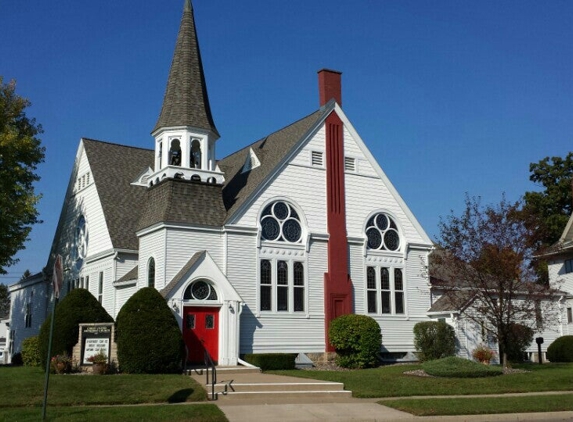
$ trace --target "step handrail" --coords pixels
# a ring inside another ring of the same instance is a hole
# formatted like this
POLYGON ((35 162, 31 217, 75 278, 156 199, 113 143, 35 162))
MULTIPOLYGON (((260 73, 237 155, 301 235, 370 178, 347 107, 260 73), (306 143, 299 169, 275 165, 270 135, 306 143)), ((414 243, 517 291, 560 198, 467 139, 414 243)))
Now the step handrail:
POLYGON ((206 385, 210 384, 209 383, 209 369, 212 373, 211 380, 211 400, 213 401, 217 400, 217 396, 215 392, 215 385, 217 382, 217 376, 215 364, 207 350, 204 350, 204 361, 206 368, 206 385))

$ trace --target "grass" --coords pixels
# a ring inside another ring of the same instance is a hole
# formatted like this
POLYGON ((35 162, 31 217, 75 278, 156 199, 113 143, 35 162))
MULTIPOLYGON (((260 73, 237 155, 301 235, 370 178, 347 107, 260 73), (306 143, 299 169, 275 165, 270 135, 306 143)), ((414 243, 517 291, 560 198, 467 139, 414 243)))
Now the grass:
POLYGON ((331 381, 342 382, 348 390, 352 391, 354 397, 371 398, 447 395, 494 394, 557 391, 568 391, 573 390, 573 364, 546 364, 542 365, 528 364, 514 366, 531 372, 484 378, 435 378, 404 375, 403 372, 417 369, 421 369, 421 365, 400 365, 386 366, 372 369, 345 371, 307 371, 301 370, 279 371, 272 371, 272 373, 331 381))
POLYGON ((418 399, 384 400, 377 403, 419 416, 446 415, 469 415, 515 413, 573 411, 573 394, 562 394, 558 395, 543 395, 512 397, 463 398, 441 399, 418 399))
MULTIPOLYGON (((184 422, 188 421, 199 422, 226 422, 227 419, 224 414, 215 404, 194 404, 192 405, 166 405, 114 407, 47 407, 46 420, 51 421, 73 421, 90 422, 113 421, 129 422, 150 421, 173 421, 184 422)), ((16 408, 0 409, 0 421, 16 421, 21 422, 42 420, 42 407, 26 408, 16 408)))
MULTIPOLYGON (((206 400, 206 391, 190 377, 179 375, 115 375, 101 376, 79 375, 50 375, 47 414, 47 420, 87 421, 172 421, 223 422, 228 420, 215 404, 202 403, 195 404, 206 400)), ((44 389, 44 373, 40 368, 0 366, 0 421, 35 421, 41 419, 44 389)))
POLYGON ((423 362, 422 367, 427 374, 438 377, 471 378, 475 378, 493 376, 499 376, 503 374, 503 369, 499 366, 494 366, 484 365, 474 361, 453 356, 445 358, 423 362))

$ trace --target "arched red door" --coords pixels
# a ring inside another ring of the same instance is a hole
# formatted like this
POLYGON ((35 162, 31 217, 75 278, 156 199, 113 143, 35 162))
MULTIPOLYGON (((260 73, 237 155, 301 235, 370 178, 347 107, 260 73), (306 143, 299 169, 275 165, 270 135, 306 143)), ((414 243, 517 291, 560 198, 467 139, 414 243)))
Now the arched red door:
POLYGON ((184 307, 183 331, 183 335, 188 351, 188 362, 195 363, 204 363, 204 351, 207 351, 215 363, 218 361, 218 337, 219 331, 218 327, 219 307, 184 307))

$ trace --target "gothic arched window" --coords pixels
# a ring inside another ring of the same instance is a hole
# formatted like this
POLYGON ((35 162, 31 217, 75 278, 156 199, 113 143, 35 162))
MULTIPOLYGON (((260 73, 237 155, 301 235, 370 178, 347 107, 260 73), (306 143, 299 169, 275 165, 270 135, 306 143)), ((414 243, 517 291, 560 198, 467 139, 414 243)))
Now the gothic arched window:
POLYGON ((300 218, 294 208, 284 201, 278 201, 268 205, 264 210, 261 216, 260 222, 261 226, 261 236, 263 240, 274 241, 282 241, 292 243, 300 243, 302 238, 302 230, 300 218))
POLYGON ((365 231, 367 238, 367 245, 368 249, 379 250, 398 251, 401 246, 401 241, 397 226, 393 219, 385 213, 377 213, 368 220, 365 231))
POLYGON ((155 287, 155 262, 154 258, 150 258, 148 265, 148 287, 155 287))

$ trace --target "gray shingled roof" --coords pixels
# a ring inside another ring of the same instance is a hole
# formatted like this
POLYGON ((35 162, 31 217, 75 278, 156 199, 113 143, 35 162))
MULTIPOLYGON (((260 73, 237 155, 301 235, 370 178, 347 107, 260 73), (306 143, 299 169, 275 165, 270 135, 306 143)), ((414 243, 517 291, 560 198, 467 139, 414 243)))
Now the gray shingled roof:
POLYGON ((333 103, 330 104, 302 119, 254 143, 219 161, 218 165, 225 174, 226 181, 223 188, 223 199, 227 213, 227 222, 243 204, 270 175, 280 162, 318 122, 322 118, 331 111, 333 103), (251 148, 260 160, 260 165, 248 172, 241 173, 244 164, 251 148))
POLYGON ((209 226, 222 226, 226 213, 223 203, 221 185, 217 185, 191 181, 174 179, 167 179, 148 189, 146 195, 145 200, 141 203, 142 213, 137 229, 140 230, 161 222, 195 224, 209 226))
POLYGON ((218 137, 218 132, 215 126, 211 112, 197 37, 193 11, 190 2, 186 0, 168 80, 161 113, 152 133, 163 127, 189 126, 213 131, 218 137))
POLYGON ((189 270, 201 259, 206 255, 206 251, 202 250, 195 253, 185 265, 181 269, 168 285, 163 288, 160 293, 164 298, 168 297, 172 290, 176 288, 177 286, 182 280, 186 275, 189 270))
POLYGON ((86 153, 97 189, 98 195, 100 199, 113 247, 121 249, 138 250, 139 246, 136 234, 137 225, 142 209, 141 205, 145 201, 146 187, 130 185, 143 170, 153 165, 154 157, 154 151, 104 142, 83 138, 86 153))
POLYGON ((138 278, 138 266, 135 266, 134 268, 124 275, 124 276, 117 280, 118 283, 134 280, 137 280, 138 278))
POLYGON ((454 290, 456 291, 449 291, 444 294, 435 302, 432 305, 428 312, 456 312, 461 310, 468 304, 470 300, 474 295, 474 292, 466 291, 454 290))

